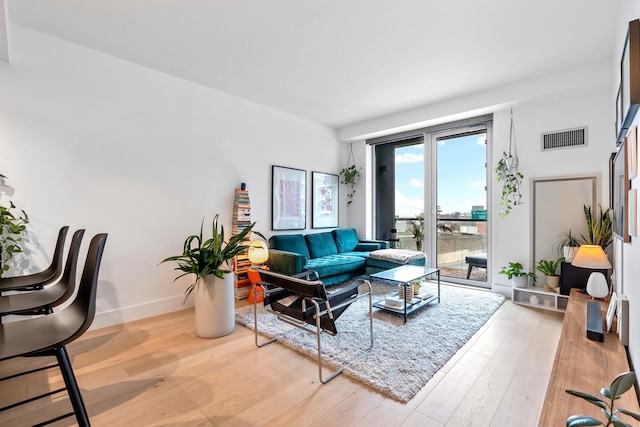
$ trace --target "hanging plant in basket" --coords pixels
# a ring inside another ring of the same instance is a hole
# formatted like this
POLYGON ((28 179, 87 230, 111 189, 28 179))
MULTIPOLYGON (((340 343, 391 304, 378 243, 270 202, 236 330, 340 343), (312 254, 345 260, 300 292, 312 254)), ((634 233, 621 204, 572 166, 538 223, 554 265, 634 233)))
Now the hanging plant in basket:
POLYGON ((502 192, 500 204, 501 208, 498 214, 503 218, 510 213, 511 210, 514 206, 522 204, 522 195, 520 191, 520 187, 524 178, 523 174, 518 171, 516 167, 510 166, 515 160, 517 164, 517 159, 503 151, 503 155, 495 168, 498 181, 502 183, 502 192))
POLYGON ((522 173, 518 171, 518 159, 515 153, 515 140, 513 120, 513 114, 511 113, 509 152, 503 152, 501 158, 494 169, 497 174, 497 179, 502 185, 502 190, 499 215, 503 218, 510 213, 511 209, 517 205, 523 204, 522 199, 522 195, 520 190, 524 177, 522 173), (512 155, 512 144, 514 153, 512 155))
POLYGON ((351 145, 349 155, 347 163, 347 166, 340 171, 340 175, 342 178, 340 182, 343 184, 351 186, 347 195, 347 208, 351 205, 353 201, 353 197, 356 192, 355 187, 361 175, 361 169, 356 167, 353 152, 352 146, 351 145))

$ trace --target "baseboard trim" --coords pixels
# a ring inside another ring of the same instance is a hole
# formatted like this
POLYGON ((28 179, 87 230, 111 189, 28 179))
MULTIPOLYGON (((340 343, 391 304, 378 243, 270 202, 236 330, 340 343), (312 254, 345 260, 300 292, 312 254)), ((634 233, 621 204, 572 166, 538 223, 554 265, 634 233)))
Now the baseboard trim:
POLYGON ((491 290, 492 292, 504 295, 506 298, 511 299, 512 295, 512 286, 510 285, 506 285, 495 283, 492 282, 491 286, 491 290))
POLYGON ((90 328, 92 330, 124 323, 142 319, 185 309, 193 306, 193 301, 188 301, 184 306, 182 303, 184 296, 181 295, 165 299, 153 301, 147 303, 96 313, 94 320, 90 328))

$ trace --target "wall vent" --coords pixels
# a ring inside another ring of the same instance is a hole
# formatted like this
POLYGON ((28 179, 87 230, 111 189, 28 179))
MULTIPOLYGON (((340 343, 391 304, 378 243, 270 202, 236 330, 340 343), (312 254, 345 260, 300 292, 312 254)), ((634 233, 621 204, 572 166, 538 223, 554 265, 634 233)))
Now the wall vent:
POLYGON ((583 127, 559 131, 543 133, 541 137, 541 147, 543 151, 587 146, 587 126, 583 127))

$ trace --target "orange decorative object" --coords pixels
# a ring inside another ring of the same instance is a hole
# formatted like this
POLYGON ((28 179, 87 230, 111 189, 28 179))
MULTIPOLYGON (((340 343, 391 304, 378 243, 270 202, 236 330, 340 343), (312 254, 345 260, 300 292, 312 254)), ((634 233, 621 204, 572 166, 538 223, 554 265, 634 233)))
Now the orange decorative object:
MULTIPOLYGON (((257 271, 249 269, 247 272, 249 279, 253 285, 251 290, 247 298, 248 303, 253 304, 255 296, 255 292, 262 293, 263 289, 259 284, 261 282, 260 275, 257 271)), ((256 302, 259 303, 263 301, 263 296, 261 295, 257 297, 256 302)))

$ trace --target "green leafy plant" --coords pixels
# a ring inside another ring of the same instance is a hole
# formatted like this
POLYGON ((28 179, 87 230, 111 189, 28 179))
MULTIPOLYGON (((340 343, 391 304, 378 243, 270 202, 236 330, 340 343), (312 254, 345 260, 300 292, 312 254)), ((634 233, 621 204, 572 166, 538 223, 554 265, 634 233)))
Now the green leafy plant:
POLYGON ((347 194, 347 206, 351 205, 353 201, 353 197, 356 192, 355 186, 359 179, 361 175, 361 171, 357 168, 355 164, 346 167, 341 170, 340 174, 342 177, 341 183, 345 184, 350 186, 350 190, 347 194))
POLYGON ((599 215, 592 215, 591 208, 585 205, 583 207, 588 232, 587 236, 580 234, 581 240, 584 244, 600 245, 604 251, 611 243, 613 237, 613 224, 611 214, 611 209, 603 210, 599 204, 599 215))
POLYGON ((416 243, 417 250, 422 250, 424 239, 424 212, 419 213, 421 214, 416 215, 416 219, 411 221, 409 225, 410 230, 416 243))
MULTIPOLYGON (((26 229, 26 224, 30 223, 28 216, 24 210, 17 211, 15 204, 11 200, 8 207, 0 205, 0 277, 10 268, 8 263, 15 255, 24 252, 20 244, 23 240, 22 237, 26 229)), ((0 174, 0 179, 6 179, 4 175, 0 174)))
POLYGON ((599 426, 631 427, 631 425, 622 421, 617 415, 622 414, 629 416, 640 422, 640 414, 635 412, 620 408, 616 409, 614 407, 615 400, 619 399, 621 395, 631 389, 634 385, 636 376, 634 372, 627 372, 619 375, 614 379, 608 388, 603 388, 600 392, 606 400, 584 392, 572 390, 565 390, 569 394, 581 398, 598 407, 606 418, 606 423, 589 416, 581 415, 574 415, 568 418, 566 424, 567 427, 599 426))
POLYGON ((507 275, 508 279, 512 279, 514 277, 520 277, 524 276, 529 277, 536 281, 537 279, 533 272, 528 272, 524 271, 524 268, 522 264, 517 262, 509 262, 509 267, 502 267, 502 270, 499 271, 499 274, 503 274, 507 275))
POLYGON ((517 169, 517 158, 504 152, 501 158, 494 169, 497 174, 497 178, 498 182, 502 183, 502 190, 499 215, 504 218, 508 215, 513 207, 517 205, 523 204, 522 199, 522 195, 520 190, 524 177, 517 169))
POLYGON ((181 277, 190 274, 195 274, 195 280, 185 291, 184 303, 197 284, 199 278, 211 274, 223 279, 224 275, 232 270, 228 266, 228 262, 236 256, 245 252, 249 247, 249 233, 253 232, 262 238, 266 240, 262 234, 252 230, 256 223, 242 229, 240 233, 231 237, 228 242, 225 242, 224 226, 218 224, 218 213, 213 218, 212 227, 212 237, 205 241, 203 237, 203 221, 198 235, 190 235, 184 242, 182 254, 164 259, 161 263, 174 261, 178 264, 175 270, 184 272, 175 278, 174 282, 181 277))
POLYGON ((539 271, 548 276, 552 276, 556 275, 557 270, 560 265, 566 258, 562 257, 554 261, 544 260, 540 260, 537 264, 535 268, 539 271))

